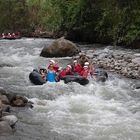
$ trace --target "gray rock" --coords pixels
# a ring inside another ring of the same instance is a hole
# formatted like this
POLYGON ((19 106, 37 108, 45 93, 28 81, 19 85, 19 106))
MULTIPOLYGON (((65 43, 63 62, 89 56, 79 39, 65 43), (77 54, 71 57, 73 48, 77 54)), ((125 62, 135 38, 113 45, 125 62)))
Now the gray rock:
POLYGON ((1 100, 3 104, 10 104, 10 103, 6 95, 0 95, 0 100, 1 100))
POLYGON ((8 122, 10 126, 16 125, 15 124, 18 120, 16 116, 12 115, 7 115, 9 116, 4 116, 0 119, 3 121, 4 121, 8 122))

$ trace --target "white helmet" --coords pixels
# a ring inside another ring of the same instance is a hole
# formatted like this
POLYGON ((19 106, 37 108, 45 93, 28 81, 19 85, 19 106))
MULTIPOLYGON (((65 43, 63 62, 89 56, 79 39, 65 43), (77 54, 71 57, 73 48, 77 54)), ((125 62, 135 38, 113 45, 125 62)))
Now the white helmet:
POLYGON ((55 61, 54 60, 50 60, 50 64, 51 63, 55 64, 55 61))
POLYGON ((72 66, 68 64, 67 67, 70 67, 68 68, 72 69, 72 66))
POLYGON ((85 62, 84 65, 87 66, 89 65, 89 62, 85 62))
POLYGON ((77 63, 77 60, 72 61, 75 63, 77 63))
POLYGON ((88 66, 86 65, 82 68, 88 68, 88 66))

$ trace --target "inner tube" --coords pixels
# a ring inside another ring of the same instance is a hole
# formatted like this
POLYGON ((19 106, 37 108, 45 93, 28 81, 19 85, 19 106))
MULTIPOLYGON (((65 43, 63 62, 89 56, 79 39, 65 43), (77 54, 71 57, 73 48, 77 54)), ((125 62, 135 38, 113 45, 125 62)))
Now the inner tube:
POLYGON ((65 76, 60 79, 65 81, 63 82, 66 83, 66 84, 70 82, 76 82, 80 84, 81 85, 85 85, 89 83, 89 80, 84 77, 80 76, 68 75, 65 76))
POLYGON ((34 69, 29 75, 29 78, 32 83, 36 85, 42 85, 47 82, 45 80, 44 81, 41 75, 38 71, 39 70, 34 69))

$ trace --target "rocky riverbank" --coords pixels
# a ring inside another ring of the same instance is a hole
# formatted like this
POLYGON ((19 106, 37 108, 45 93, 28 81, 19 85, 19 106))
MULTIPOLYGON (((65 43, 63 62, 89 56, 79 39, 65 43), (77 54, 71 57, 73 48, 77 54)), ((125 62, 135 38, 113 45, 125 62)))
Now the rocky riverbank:
POLYGON ((111 50, 106 48, 106 49, 103 50, 99 52, 100 51, 87 52, 88 55, 89 53, 93 60, 93 62, 97 67, 106 69, 107 70, 112 71, 116 73, 120 74, 126 77, 134 79, 140 79, 140 53, 131 52, 123 51, 125 52, 121 51, 122 52, 115 50, 111 50))
POLYGON ((19 96, 20 95, 9 94, 2 88, 0 88, 0 135, 7 134, 12 134, 14 132, 16 123, 17 123, 18 119, 14 113, 12 112, 12 108, 17 107, 32 107, 32 103, 28 101, 29 100, 25 97, 19 96))

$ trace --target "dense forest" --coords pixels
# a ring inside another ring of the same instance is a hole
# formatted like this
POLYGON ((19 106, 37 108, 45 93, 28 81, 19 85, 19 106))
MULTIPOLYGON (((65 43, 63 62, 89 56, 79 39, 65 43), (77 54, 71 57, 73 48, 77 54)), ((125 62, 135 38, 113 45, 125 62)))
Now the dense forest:
POLYGON ((59 34, 64 35, 68 38, 72 40, 78 41, 93 42, 108 43, 124 45, 129 45, 135 41, 140 41, 140 0, 0 0, 0 32, 12 32, 16 31, 25 32, 33 32, 38 29, 45 32, 50 32, 59 34))

